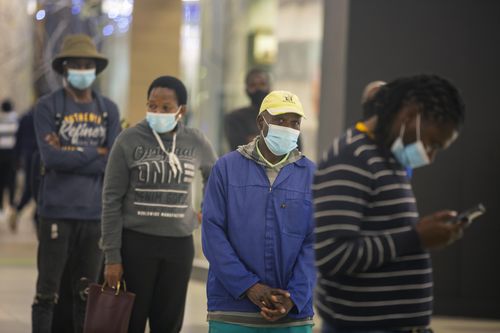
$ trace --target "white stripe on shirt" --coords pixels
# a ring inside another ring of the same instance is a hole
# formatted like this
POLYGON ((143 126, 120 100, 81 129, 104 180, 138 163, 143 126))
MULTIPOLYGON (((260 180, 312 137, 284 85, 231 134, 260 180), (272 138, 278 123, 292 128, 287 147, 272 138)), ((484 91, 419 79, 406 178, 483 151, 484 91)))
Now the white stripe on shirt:
POLYGON ((356 277, 365 278, 383 278, 401 276, 420 275, 424 275, 432 273, 432 268, 426 269, 410 270, 402 271, 386 272, 360 273, 355 275, 356 277))
POLYGON ((330 231, 347 230, 354 231, 358 232, 360 229, 360 227, 356 225, 348 224, 329 224, 331 225, 327 225, 315 228, 315 232, 316 234, 330 231))
POLYGON ((134 205, 144 206, 157 207, 174 208, 186 208, 189 206, 187 205, 177 205, 159 204, 150 203, 138 202, 134 202, 134 205))
POLYGON ((360 219, 363 217, 363 214, 361 213, 349 210, 323 210, 325 211, 320 211, 315 213, 313 217, 318 218, 329 216, 345 216, 360 219))
POLYGON ((368 203, 364 200, 356 197, 344 195, 330 195, 328 196, 319 197, 315 199, 314 198, 314 203, 317 204, 325 202, 339 201, 355 203, 364 206, 368 203))
POLYGON ((354 151, 354 155, 357 156, 361 155, 361 153, 362 153, 369 150, 376 150, 377 148, 377 146, 375 145, 361 145, 354 151))
POLYGON ((325 298, 328 302, 332 302, 352 307, 372 307, 387 306, 391 306, 409 304, 416 304, 429 302, 433 301, 433 297, 431 296, 423 298, 413 299, 402 299, 382 301, 355 301, 347 300, 340 298, 336 297, 326 296, 325 298))
POLYGON ((346 164, 337 164, 321 170, 316 171, 316 175, 321 176, 338 171, 347 171, 358 174, 367 178, 372 179, 373 179, 373 175, 372 173, 357 167, 346 164))
POLYGON ((337 264, 334 269, 329 272, 328 274, 331 276, 335 275, 340 269, 344 264, 351 253, 353 248, 353 243, 349 244, 347 249, 346 250, 344 255, 341 259, 337 264))
POLYGON ((347 244, 343 244, 334 251, 331 253, 322 258, 316 258, 316 265, 317 267, 321 266, 325 263, 330 261, 333 258, 343 251, 344 251, 347 246, 347 244))
POLYGON ((337 282, 321 279, 320 282, 321 284, 333 287, 338 289, 343 290, 358 292, 378 292, 391 291, 408 290, 421 289, 432 288, 433 284, 434 283, 430 282, 419 284, 396 285, 388 286, 355 286, 336 283, 337 282))
POLYGON ((363 191, 367 193, 371 193, 371 188, 367 186, 362 185, 356 182, 347 180, 330 180, 332 181, 327 181, 313 185, 313 189, 316 190, 322 189, 327 187, 342 186, 354 188, 354 189, 363 191))

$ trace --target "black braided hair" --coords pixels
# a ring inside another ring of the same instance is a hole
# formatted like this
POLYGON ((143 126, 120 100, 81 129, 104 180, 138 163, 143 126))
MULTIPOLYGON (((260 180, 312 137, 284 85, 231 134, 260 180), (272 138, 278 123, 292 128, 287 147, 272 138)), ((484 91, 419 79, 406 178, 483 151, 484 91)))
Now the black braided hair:
POLYGON ((380 147, 386 147, 389 142, 390 130, 396 115, 406 105, 413 104, 419 107, 423 117, 442 124, 451 122, 457 126, 459 126, 464 122, 465 112, 464 104, 459 92, 455 86, 447 80, 436 75, 418 75, 414 76, 399 78, 381 87, 373 99, 367 102, 367 106, 378 118, 377 125, 375 129, 375 140, 380 147))

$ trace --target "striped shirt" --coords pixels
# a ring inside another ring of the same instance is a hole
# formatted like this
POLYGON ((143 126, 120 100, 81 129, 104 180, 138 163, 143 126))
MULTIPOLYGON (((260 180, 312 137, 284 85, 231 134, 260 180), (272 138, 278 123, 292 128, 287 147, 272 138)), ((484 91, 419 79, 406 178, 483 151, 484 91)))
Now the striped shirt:
POLYGON ((414 226, 419 217, 413 192, 404 168, 392 158, 384 158, 380 150, 368 136, 352 127, 342 138, 336 139, 317 170, 313 187, 316 224, 316 264, 319 271, 316 305, 321 316, 335 327, 344 327, 382 329, 395 329, 424 327, 429 324, 432 308, 432 272, 429 254, 422 248, 414 226))

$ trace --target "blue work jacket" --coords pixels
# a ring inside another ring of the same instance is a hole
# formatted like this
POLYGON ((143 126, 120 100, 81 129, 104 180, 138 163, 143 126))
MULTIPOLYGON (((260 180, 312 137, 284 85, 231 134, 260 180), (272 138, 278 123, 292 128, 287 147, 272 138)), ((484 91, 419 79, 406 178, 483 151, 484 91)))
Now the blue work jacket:
POLYGON ((210 264, 207 285, 208 311, 247 312, 260 312, 259 308, 245 296, 245 292, 253 285, 259 282, 274 288, 284 289, 290 292, 294 307, 287 316, 294 318, 305 318, 313 315, 313 292, 316 274, 314 263, 314 225, 311 186, 315 169, 314 163, 304 157, 283 167, 280 171, 273 185, 271 186, 264 167, 234 151, 220 158, 213 168, 206 188, 203 209, 202 236, 203 251, 210 264))

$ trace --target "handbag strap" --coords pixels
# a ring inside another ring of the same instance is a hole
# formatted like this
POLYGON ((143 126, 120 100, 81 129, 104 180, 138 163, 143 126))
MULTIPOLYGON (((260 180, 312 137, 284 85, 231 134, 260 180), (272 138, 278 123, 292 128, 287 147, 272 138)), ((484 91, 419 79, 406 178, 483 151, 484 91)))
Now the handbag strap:
MULTIPOLYGON (((117 286, 115 294, 115 296, 118 296, 120 291, 121 286, 122 287, 122 291, 126 293, 127 291, 126 284, 125 280, 123 280, 123 284, 121 284, 121 281, 119 281, 117 282, 117 286)), ((110 287, 109 286, 107 283, 107 281, 104 281, 102 286, 101 287, 101 293, 102 291, 103 293, 106 286, 110 287)))

